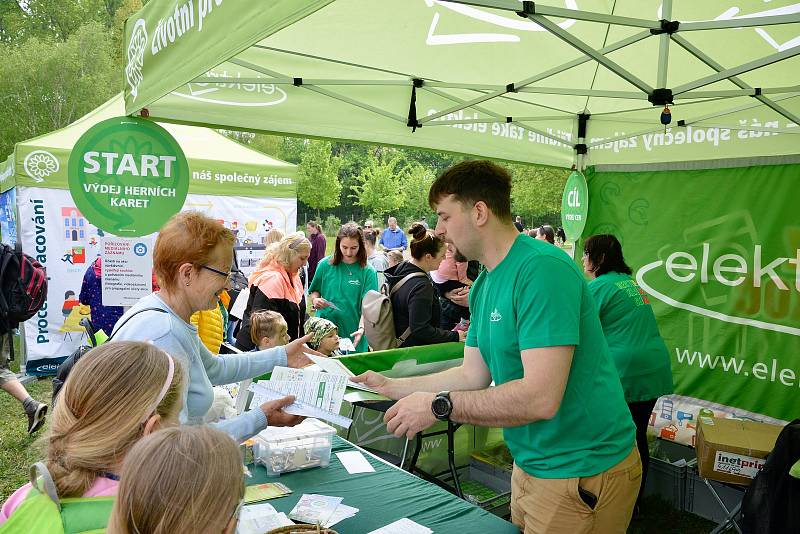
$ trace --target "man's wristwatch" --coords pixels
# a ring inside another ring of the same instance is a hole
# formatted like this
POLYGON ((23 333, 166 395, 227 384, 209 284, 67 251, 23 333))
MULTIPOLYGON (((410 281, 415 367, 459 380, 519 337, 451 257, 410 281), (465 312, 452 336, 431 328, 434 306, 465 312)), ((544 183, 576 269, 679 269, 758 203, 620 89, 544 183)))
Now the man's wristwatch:
POLYGON ((453 407, 449 391, 443 391, 438 393, 432 402, 431 408, 433 414, 438 420, 449 421, 452 413, 453 407))

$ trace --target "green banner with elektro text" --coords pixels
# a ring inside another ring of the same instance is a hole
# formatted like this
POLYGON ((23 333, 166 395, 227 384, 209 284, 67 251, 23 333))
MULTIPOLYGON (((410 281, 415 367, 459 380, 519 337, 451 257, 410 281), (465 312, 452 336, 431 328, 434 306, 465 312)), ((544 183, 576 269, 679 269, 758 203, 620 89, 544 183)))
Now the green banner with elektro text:
POLYGON ((800 197, 800 165, 774 165, 719 169, 640 172, 587 172, 590 206, 584 238, 599 233, 613 233, 622 242, 625 258, 641 288, 650 296, 662 335, 670 352, 676 393, 729 407, 746 416, 750 412, 788 421, 796 417, 796 401, 800 386, 800 225, 796 216, 796 199, 800 197))

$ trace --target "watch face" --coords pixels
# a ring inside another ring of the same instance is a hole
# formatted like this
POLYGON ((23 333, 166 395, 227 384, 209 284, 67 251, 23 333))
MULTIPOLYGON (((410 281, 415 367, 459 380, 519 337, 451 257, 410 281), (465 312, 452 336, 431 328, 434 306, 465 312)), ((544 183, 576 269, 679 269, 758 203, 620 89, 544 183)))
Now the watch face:
POLYGON ((432 408, 436 416, 446 416, 449 414, 450 404, 445 397, 436 397, 433 402, 432 408))

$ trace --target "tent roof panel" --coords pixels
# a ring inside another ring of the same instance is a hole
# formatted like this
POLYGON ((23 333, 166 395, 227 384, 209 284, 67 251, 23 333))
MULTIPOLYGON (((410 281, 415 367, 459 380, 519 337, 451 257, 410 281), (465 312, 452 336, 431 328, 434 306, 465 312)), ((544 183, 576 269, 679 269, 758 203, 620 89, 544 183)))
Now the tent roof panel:
MULTIPOLYGON (((360 0, 301 1, 293 9, 280 2, 267 8, 226 0, 202 32, 235 40, 238 50, 222 62, 212 60, 219 51, 213 38, 201 42, 192 36, 169 44, 170 55, 142 53, 141 66, 132 61, 128 67, 141 75, 141 91, 159 100, 148 107, 155 118, 239 128, 448 150, 512 160, 570 166, 576 154, 564 145, 574 143, 577 114, 587 108, 592 114, 623 113, 615 127, 607 121, 589 122, 589 137, 605 137, 629 129, 631 119, 659 129, 660 104, 651 107, 647 97, 665 72, 666 87, 690 91, 737 90, 741 84, 764 88, 800 85, 800 70, 794 54, 800 50, 800 4, 787 0, 743 0, 734 6, 722 0, 674 3, 671 18, 681 23, 676 34, 651 35, 647 27, 660 27, 661 0, 573 0, 537 2, 537 13, 524 18, 515 13, 524 7, 514 0, 485 0, 494 8, 480 7, 481 1, 455 2, 424 0, 384 3, 377 10, 360 0), (509 130, 455 128, 466 124, 428 125, 413 131, 415 123, 433 111, 446 114, 440 120, 463 121, 468 117, 555 116, 554 122, 517 123, 531 143, 512 142, 509 130), (227 73, 229 77, 261 77, 264 81, 248 79, 249 87, 189 84, 201 74, 185 77, 169 69, 185 57, 197 60, 199 49, 210 53, 201 70, 196 63, 195 72, 227 73), (233 31, 242 17, 271 21, 259 32, 233 31), (717 73, 752 63, 760 68, 742 70, 739 83, 718 77, 717 73), (569 143, 538 143, 560 129, 569 143), (431 85, 412 92, 412 77, 421 77, 431 85), (702 22, 703 28, 734 24, 744 27, 694 30, 702 22), (530 84, 531 91, 505 92, 507 86, 514 91, 522 84, 530 84), (668 62, 659 64, 663 46, 668 46, 668 62), (295 78, 303 80, 301 88, 288 83, 295 78), (559 119, 566 112, 574 117, 559 119)), ((720 120, 731 129, 740 128, 740 121, 779 122, 782 127, 795 116, 792 110, 758 100, 752 109, 734 93, 695 103, 676 99, 675 110, 688 121, 720 120)), ((796 152, 796 144, 782 142, 783 134, 756 140, 746 136, 727 143, 716 155, 700 147, 674 146, 660 153, 662 158, 680 160, 796 152)), ((150 32, 171 2, 152 0, 126 27, 126 38, 132 47, 139 22, 150 32)), ((150 97, 134 100, 129 87, 127 110, 132 113, 150 97)), ((629 158, 649 161, 650 153, 628 149, 629 158)), ((618 157, 597 151, 591 158, 596 162, 618 157)))

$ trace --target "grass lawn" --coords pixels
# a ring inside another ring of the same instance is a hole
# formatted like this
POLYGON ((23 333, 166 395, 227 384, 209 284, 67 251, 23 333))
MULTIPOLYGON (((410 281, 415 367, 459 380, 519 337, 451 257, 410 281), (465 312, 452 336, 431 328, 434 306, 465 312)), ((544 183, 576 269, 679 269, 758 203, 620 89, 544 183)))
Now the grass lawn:
MULTIPOLYGON (((42 458, 39 437, 44 436, 49 420, 49 412, 46 425, 31 438, 27 433, 27 418, 22 409, 22 405, 10 395, 0 390, 0 501, 4 501, 14 491, 28 480, 27 470, 29 466, 42 458)), ((52 378, 46 378, 27 384, 26 388, 32 397, 41 402, 50 403, 52 378)), ((17 349, 17 358, 11 364, 11 369, 16 372, 19 370, 19 352, 17 349)))

